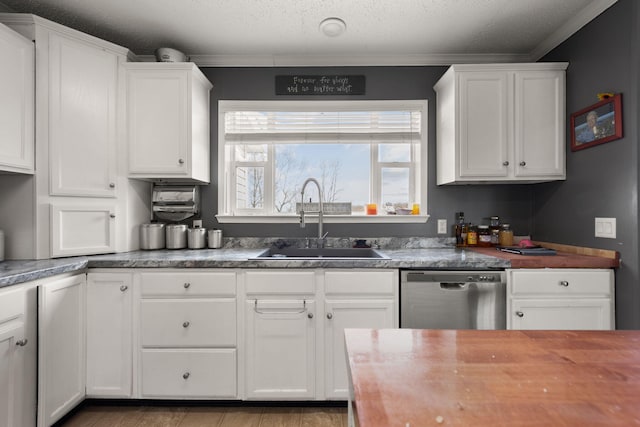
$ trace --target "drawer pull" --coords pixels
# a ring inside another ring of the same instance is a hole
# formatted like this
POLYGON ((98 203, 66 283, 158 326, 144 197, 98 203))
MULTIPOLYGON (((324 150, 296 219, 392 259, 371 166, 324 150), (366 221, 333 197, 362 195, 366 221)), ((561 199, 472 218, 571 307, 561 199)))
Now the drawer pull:
POLYGON ((125 285, 121 285, 120 287, 120 291, 123 292, 125 292, 128 288, 129 287, 125 285))
POLYGON ((327 319, 331 320, 333 318, 333 314, 331 313, 327 313, 327 316, 326 314, 327 319))
POLYGON ((518 164, 523 167, 526 166, 526 162, 524 161, 522 161, 518 164))
POLYGON ((182 328, 186 328, 189 327, 190 323, 189 321, 185 321, 186 322, 183 322, 182 326, 184 327, 182 328))
POLYGON ((16 342, 16 345, 22 347, 26 346, 26 345, 28 342, 29 341, 25 338, 16 342))
POLYGON ((183 379, 187 380, 190 376, 190 373, 189 372, 185 372, 183 375, 183 379))
POLYGON ((509 164, 509 162, 507 161, 503 161, 503 166, 508 166, 509 164))
POLYGON ((521 318, 524 317, 524 313, 521 311, 516 311, 515 315, 516 313, 516 315, 521 318))
POLYGON ((312 319, 314 317, 313 313, 309 312, 311 313, 307 313, 309 314, 307 315, 309 319, 312 319))
POLYGON ((188 289, 189 288, 191 284, 189 282, 185 282, 184 285, 183 285, 185 289, 188 289))
POLYGON ((560 285, 564 287, 568 287, 569 286, 569 282, 567 281, 562 281, 561 280, 560 285))
POLYGON ((303 305, 301 309, 300 310, 290 311, 286 311, 286 309, 283 309, 283 311, 279 311, 273 310, 262 311, 258 309, 258 300, 257 298, 254 302, 254 311, 259 314, 299 314, 303 313, 307 311, 306 302, 306 300, 303 300, 303 305))

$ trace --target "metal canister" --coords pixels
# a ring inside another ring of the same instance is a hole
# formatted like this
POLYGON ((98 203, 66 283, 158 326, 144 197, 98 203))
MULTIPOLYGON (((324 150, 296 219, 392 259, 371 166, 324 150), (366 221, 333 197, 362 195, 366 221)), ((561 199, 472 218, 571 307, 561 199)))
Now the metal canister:
POLYGON ((189 249, 200 249, 206 247, 207 230, 204 228, 189 228, 187 231, 187 241, 189 249))
POLYGON ((208 231, 208 247, 212 249, 222 248, 222 230, 217 229, 213 229, 208 231))
POLYGON ((181 224, 173 224, 165 226, 166 232, 166 249, 183 249, 187 247, 187 225, 181 224))
POLYGON ((149 223, 145 224, 140 224, 140 248, 143 250, 148 250, 163 249, 165 246, 165 223, 149 223))

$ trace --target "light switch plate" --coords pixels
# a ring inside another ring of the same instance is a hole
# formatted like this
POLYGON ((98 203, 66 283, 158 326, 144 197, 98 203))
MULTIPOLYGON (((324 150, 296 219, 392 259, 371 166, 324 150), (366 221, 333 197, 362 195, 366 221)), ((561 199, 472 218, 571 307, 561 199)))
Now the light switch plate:
POLYGON ((616 218, 599 218, 595 217, 595 237, 608 238, 616 239, 616 218))
POLYGON ((440 234, 446 234, 447 232, 447 220, 445 219, 438 219, 437 224, 437 233, 440 234))

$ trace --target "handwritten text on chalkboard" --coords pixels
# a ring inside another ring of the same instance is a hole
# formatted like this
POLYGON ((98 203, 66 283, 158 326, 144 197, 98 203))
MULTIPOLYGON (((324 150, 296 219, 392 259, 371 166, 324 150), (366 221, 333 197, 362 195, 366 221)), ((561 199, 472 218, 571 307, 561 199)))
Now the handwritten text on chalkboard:
POLYGON ((365 95, 365 75, 292 75, 284 76, 276 76, 276 95, 365 95))

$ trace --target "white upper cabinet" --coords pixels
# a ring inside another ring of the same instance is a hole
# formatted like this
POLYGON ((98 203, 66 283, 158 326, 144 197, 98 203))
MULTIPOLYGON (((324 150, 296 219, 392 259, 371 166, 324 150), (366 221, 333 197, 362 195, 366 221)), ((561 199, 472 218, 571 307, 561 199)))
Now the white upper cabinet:
POLYGON ((0 23, 0 55, 3 64, 0 69, 0 171, 34 174, 34 94, 35 82, 34 45, 31 41, 4 25, 0 23))
POLYGON ((127 136, 129 147, 129 177, 152 180, 169 180, 208 183, 210 179, 209 154, 210 150, 209 115, 210 108, 209 104, 211 84, 194 63, 127 63, 126 67, 127 73, 127 136))
POLYGON ((51 32, 49 36, 49 80, 50 84, 49 105, 49 135, 50 157, 50 195, 62 196, 115 197, 116 184, 116 129, 117 84, 119 55, 96 47, 88 43, 51 32))
POLYGON ((566 63, 537 63, 533 64, 505 64, 453 65, 434 86, 437 96, 437 184, 508 182, 540 182, 565 179, 565 75, 566 63))

